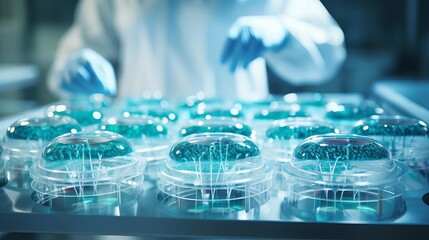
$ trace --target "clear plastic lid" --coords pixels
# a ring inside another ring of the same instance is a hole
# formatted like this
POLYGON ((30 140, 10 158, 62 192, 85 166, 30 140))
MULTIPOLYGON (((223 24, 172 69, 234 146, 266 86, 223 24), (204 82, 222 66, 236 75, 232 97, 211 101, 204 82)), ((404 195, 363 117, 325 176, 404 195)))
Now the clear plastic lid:
POLYGON ((138 186, 142 183, 145 162, 134 157, 132 144, 121 135, 115 133, 104 131, 98 132, 83 132, 72 134, 61 135, 50 142, 44 149, 40 159, 37 164, 33 165, 30 173, 33 180, 32 186, 38 195, 36 201, 41 202, 49 200, 59 197, 92 197, 113 194, 138 186))
POLYGON ((291 110, 285 109, 264 109, 254 115, 254 120, 277 120, 289 118, 294 117, 311 117, 309 116, 311 115, 304 111, 300 110, 296 110, 290 109, 291 110))
POLYGON ((199 106, 190 112, 190 118, 193 119, 210 119, 214 117, 218 117, 237 118, 243 118, 244 116, 241 110, 235 107, 213 106, 208 106, 204 104, 200 104, 199 106))
POLYGON ((190 135, 182 139, 171 147, 169 160, 165 164, 161 171, 161 177, 159 187, 162 192, 173 197, 183 199, 197 201, 221 201, 248 198, 264 194, 270 188, 272 175, 271 171, 265 164, 261 158, 258 146, 250 139, 242 135, 227 133, 205 133, 190 135))
POLYGON ((166 108, 169 106, 169 102, 161 96, 161 94, 155 95, 151 94, 147 93, 149 94, 144 94, 140 96, 134 96, 128 97, 125 99, 125 103, 127 107, 136 107, 155 108, 166 108))
POLYGON ((286 120, 277 121, 266 130, 264 140, 262 144, 262 152, 264 157, 268 160, 285 161, 289 161, 296 146, 308 137, 319 134, 336 133, 338 132, 334 126, 328 123, 322 121, 306 118, 291 118, 286 120))
POLYGON ((9 160, 9 168, 22 169, 28 169, 32 162, 37 160, 39 154, 45 145, 54 138, 63 134, 70 133, 75 133, 81 131, 81 128, 76 121, 68 117, 53 116, 55 117, 31 118, 23 118, 16 121, 9 126, 3 139, 3 143, 4 151, 2 155, 3 159, 9 160))
POLYGON ((67 116, 72 118, 76 120, 81 126, 86 127, 97 124, 99 124, 103 116, 102 108, 91 106, 91 104, 83 104, 85 103, 73 104, 66 103, 64 104, 58 104, 52 105, 47 108, 47 113, 46 113, 48 117, 59 116, 67 116))
POLYGON ((357 104, 349 103, 341 103, 331 102, 327 105, 326 109, 327 111, 326 116, 328 119, 339 120, 358 120, 375 115, 380 115, 384 113, 384 109, 374 102, 368 100, 357 104))
POLYGON ((419 136, 428 137, 429 133, 428 127, 426 123, 420 120, 412 118, 401 116, 395 115, 397 116, 373 116, 359 121, 355 127, 353 128, 352 133, 361 135, 372 136, 419 136))
POLYGON ((171 135, 168 129, 165 125, 150 118, 128 117, 130 118, 110 118, 103 120, 99 127, 100 130, 111 131, 120 134, 128 139, 133 145, 136 153, 141 157, 147 161, 166 159, 168 155, 168 151, 171 144, 171 135))
POLYGON ((158 119, 164 124, 172 123, 176 123, 178 121, 179 117, 179 113, 174 110, 165 108, 152 108, 148 109, 148 108, 135 107, 133 108, 127 108, 129 109, 123 111, 122 114, 125 117, 147 116, 152 117, 158 119))
POLYGON ((247 125, 233 119, 225 118, 213 118, 209 120, 204 119, 202 120, 195 120, 191 121, 188 125, 182 128, 179 133, 180 137, 184 137, 192 134, 199 133, 219 132, 232 133, 243 135, 247 137, 252 138, 255 132, 247 125))
POLYGON ((402 163, 391 159, 389 151, 379 143, 372 139, 364 136, 345 134, 327 134, 310 137, 296 147, 292 161, 282 167, 285 175, 285 185, 289 192, 288 200, 290 205, 301 213, 305 211, 308 217, 309 212, 322 219, 338 220, 349 219, 355 220, 382 219, 397 216, 406 210, 400 195, 406 190, 402 180, 408 168, 402 163))
POLYGON ((301 92, 299 93, 292 93, 286 94, 283 98, 286 103, 293 104, 293 103, 298 104, 304 106, 324 106, 326 103, 326 99, 324 95, 320 93, 305 92, 301 92))

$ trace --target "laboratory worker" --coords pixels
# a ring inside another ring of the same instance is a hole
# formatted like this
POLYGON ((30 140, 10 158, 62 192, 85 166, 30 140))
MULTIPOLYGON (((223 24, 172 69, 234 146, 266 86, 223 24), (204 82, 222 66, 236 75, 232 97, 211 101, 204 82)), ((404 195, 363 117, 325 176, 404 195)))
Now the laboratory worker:
POLYGON ((249 99, 254 100, 267 97, 269 93, 266 70, 267 66, 282 79, 295 86, 322 83, 329 80, 337 73, 345 58, 344 35, 341 29, 319 0, 312 0, 115 0, 84 0, 78 4, 74 23, 62 39, 49 75, 49 86, 51 90, 61 96, 98 93, 121 97, 139 95, 149 93, 169 99, 177 100, 202 92, 207 97, 230 99, 249 99))

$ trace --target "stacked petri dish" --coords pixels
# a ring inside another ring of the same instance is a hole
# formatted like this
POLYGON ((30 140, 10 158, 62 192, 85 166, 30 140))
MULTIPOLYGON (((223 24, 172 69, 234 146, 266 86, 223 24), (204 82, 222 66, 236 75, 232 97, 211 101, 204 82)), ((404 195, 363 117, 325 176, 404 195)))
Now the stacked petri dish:
POLYGON ((147 163, 147 165, 145 173, 148 179, 157 179, 159 171, 159 165, 168 158, 169 150, 172 144, 173 138, 169 131, 168 127, 155 119, 138 117, 118 118, 111 117, 103 120, 99 127, 99 130, 114 132, 123 136, 129 140, 133 146, 136 157, 137 157, 147 163))
POLYGON ((407 187, 410 190, 423 188, 429 186, 429 131, 426 123, 418 119, 401 116, 395 115, 397 116, 373 116, 359 121, 356 126, 352 129, 352 133, 362 135, 368 136, 382 143, 391 153, 393 158, 397 160, 402 161, 407 164, 410 169, 406 179, 407 187))
POLYGON ((161 171, 161 178, 158 186, 160 191, 160 200, 163 204, 178 210, 189 213, 202 213, 206 212, 223 213, 235 212, 243 210, 248 210, 259 207, 269 199, 268 191, 271 186, 272 172, 262 159, 257 145, 250 139, 242 135, 229 133, 202 133, 189 135, 175 143, 171 149, 169 158, 165 163, 161 171))
POLYGON ((308 137, 319 134, 337 133, 337 129, 333 125, 323 121, 307 118, 290 118, 285 120, 277 121, 267 129, 263 140, 260 146, 263 158, 270 164, 272 165, 274 173, 273 188, 280 189, 282 179, 281 174, 281 166, 284 162, 288 162, 292 159, 295 148, 308 137))
POLYGON ((81 128, 76 121, 68 117, 53 116, 55 117, 27 118, 23 118, 16 121, 8 127, 2 143, 3 147, 3 151, 1 155, 2 161, 7 162, 7 173, 10 180, 9 186, 21 188, 30 188, 29 170, 33 163, 37 162, 40 154, 45 146, 54 138, 63 134, 81 132, 81 128))
POLYGON ((392 160, 389 151, 382 145, 371 138, 363 136, 348 134, 326 134, 309 137, 295 149, 293 159, 282 167, 285 179, 284 184, 287 192, 285 200, 286 204, 285 210, 302 219, 317 221, 378 221, 397 217, 405 212, 405 203, 402 196, 405 190, 404 177, 407 171, 407 166, 401 162, 392 160))
POLYGON ((33 199, 38 203, 56 210, 86 210, 90 211, 101 210, 106 207, 122 205, 136 200, 142 192, 142 187, 145 162, 135 157, 131 143, 119 134, 105 131, 98 132, 84 132, 62 135, 52 140, 44 149, 39 161, 31 169, 30 174, 33 179, 32 186, 34 191, 33 199))

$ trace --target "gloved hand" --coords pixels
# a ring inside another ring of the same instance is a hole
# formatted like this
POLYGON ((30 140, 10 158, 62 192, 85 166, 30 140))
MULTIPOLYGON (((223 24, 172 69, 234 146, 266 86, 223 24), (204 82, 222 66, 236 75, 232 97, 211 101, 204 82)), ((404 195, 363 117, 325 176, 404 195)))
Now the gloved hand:
POLYGON ((61 87, 65 90, 77 94, 90 95, 96 93, 100 93, 111 96, 115 95, 117 91, 116 83, 116 79, 112 65, 103 57, 92 49, 84 49, 71 56, 61 74, 61 87))
POLYGON ((278 17, 272 16, 247 16, 245 17, 241 17, 236 20, 231 27, 228 34, 228 38, 224 47, 221 62, 225 63, 229 62, 230 66, 230 71, 234 72, 239 65, 246 69, 250 63, 257 58, 262 56, 268 50, 274 50, 281 49, 289 36, 289 32, 280 21, 278 17))

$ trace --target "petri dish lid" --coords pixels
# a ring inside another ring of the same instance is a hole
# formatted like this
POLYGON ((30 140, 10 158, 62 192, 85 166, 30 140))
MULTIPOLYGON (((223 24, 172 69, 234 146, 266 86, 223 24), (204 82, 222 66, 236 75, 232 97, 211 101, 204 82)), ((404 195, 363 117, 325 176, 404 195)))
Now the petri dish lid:
POLYGON ((185 137, 194 134, 199 133, 218 132, 233 133, 243 135, 247 137, 251 137, 254 133, 251 127, 247 126, 247 125, 233 119, 225 118, 213 118, 209 120, 204 119, 202 120, 195 120, 191 121, 189 125, 182 128, 179 133, 180 137, 185 137))
POLYGON ((103 114, 100 107, 95 107, 90 104, 85 105, 83 102, 78 104, 69 103, 59 104, 52 105, 47 108, 46 114, 48 117, 59 116, 67 116, 72 118, 76 120, 80 125, 84 127, 97 124, 102 120, 103 114))
POLYGON ((374 102, 368 100, 357 104, 351 103, 343 103, 331 102, 327 104, 326 108, 327 112, 326 113, 326 117, 330 119, 343 120, 358 120, 369 117, 373 115, 380 115, 384 113, 384 109, 374 102))
POLYGON ((176 182, 183 184, 191 184, 196 187, 212 186, 216 187, 238 185, 256 181, 261 178, 266 178, 268 173, 265 163, 260 156, 260 152, 258 146, 250 139, 242 135, 227 133, 203 133, 199 134, 193 134, 182 139, 172 146, 168 160, 165 164, 163 171, 162 177, 167 178, 174 178, 176 182))
POLYGON ((83 132, 67 134, 62 135, 52 140, 44 149, 38 162, 32 169, 30 173, 32 178, 36 181, 50 185, 55 183, 64 184, 73 184, 77 182, 84 183, 90 183, 96 181, 117 181, 123 178, 139 174, 144 168, 144 161, 138 160, 133 156, 133 148, 130 142, 122 136, 115 133, 104 131, 97 131, 95 132, 83 132))
POLYGON ((378 186, 384 183, 396 182, 404 175, 407 170, 406 166, 402 163, 392 160, 388 150, 378 142, 368 137, 350 134, 326 134, 309 137, 295 148, 290 165, 286 169, 287 174, 299 178, 303 181, 308 181, 329 186, 335 185, 338 186, 378 186))
POLYGON ((115 132, 125 137, 133 144, 135 152, 148 159, 147 160, 165 159, 168 155, 171 139, 172 139, 167 126, 150 118, 140 118, 136 117, 122 118, 113 118, 104 119, 102 124, 100 124, 99 129, 105 131, 115 132))
POLYGON ((264 109, 258 113, 257 112, 254 116, 254 120, 277 120, 289 118, 294 117, 307 117, 311 116, 306 112, 301 110, 297 110, 277 109, 264 109))
POLYGON ((266 136, 264 136, 268 139, 279 140, 300 139, 304 139, 314 135, 332 133, 336 133, 337 131, 333 125, 322 121, 305 118, 301 118, 299 121, 294 119, 277 121, 271 126, 266 130, 266 136))
POLYGON ((291 93, 284 95, 283 100, 287 103, 294 103, 305 106, 321 106, 325 105, 326 101, 326 99, 324 95, 320 93, 305 92, 302 92, 298 93, 291 93))
POLYGON ((362 135, 368 135, 391 136, 428 136, 429 134, 428 127, 426 123, 420 120, 403 116, 372 116, 368 118, 358 121, 356 125, 352 130, 352 133, 362 135))
POLYGON ((210 119, 214 117, 219 117, 236 118, 240 118, 244 117, 244 115, 241 110, 235 107, 231 107, 215 106, 207 106, 204 104, 200 104, 199 106, 190 112, 190 118, 193 119, 200 119, 204 118, 206 119, 210 119))
POLYGON ((56 137, 68 133, 77 133, 82 129, 74 119, 67 117, 53 116, 55 117, 29 118, 21 118, 9 126, 3 140, 4 149, 18 151, 34 151, 38 152, 43 146, 56 137))
POLYGON ((151 109, 136 107, 138 108, 127 108, 129 109, 123 111, 122 115, 125 117, 146 116, 152 117, 160 120, 163 124, 169 123, 173 123, 177 122, 179 118, 179 114, 175 111, 171 109, 163 108, 149 108, 151 109))

